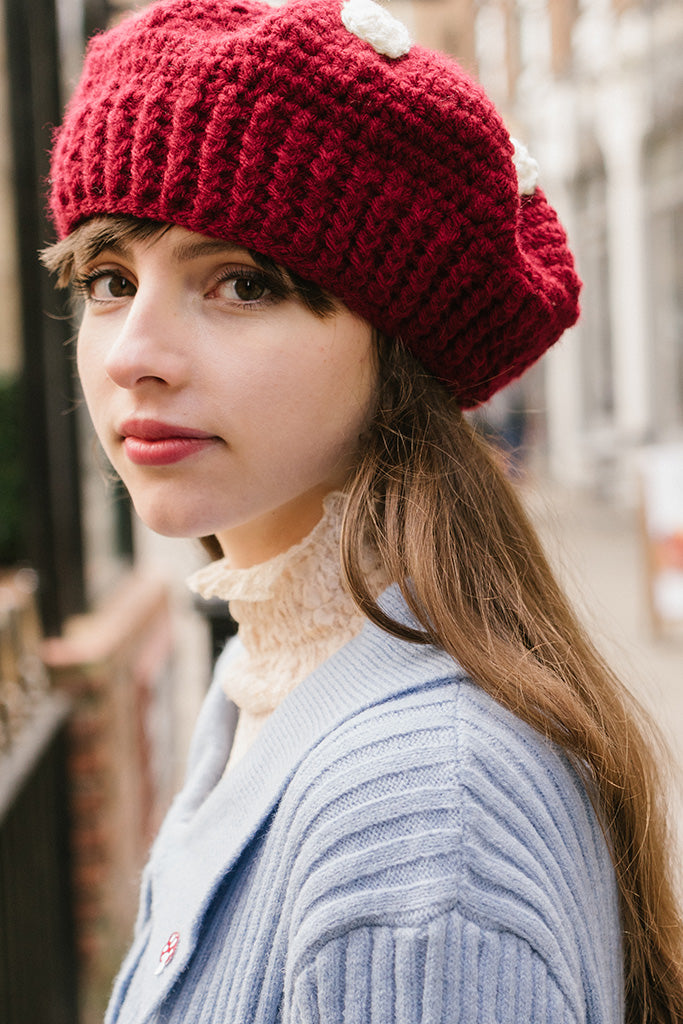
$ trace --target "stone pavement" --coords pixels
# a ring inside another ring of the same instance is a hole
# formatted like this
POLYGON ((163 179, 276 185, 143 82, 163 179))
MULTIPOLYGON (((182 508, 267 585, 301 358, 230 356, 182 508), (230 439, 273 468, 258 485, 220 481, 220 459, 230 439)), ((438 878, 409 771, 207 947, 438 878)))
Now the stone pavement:
POLYGON ((645 585, 644 554, 637 513, 574 491, 568 491, 533 480, 522 485, 523 495, 552 562, 597 646, 635 694, 649 709, 664 732, 678 763, 678 770, 673 781, 672 808, 677 808, 671 821, 680 833, 683 852, 683 629, 669 629, 663 638, 655 638, 650 628, 645 585))

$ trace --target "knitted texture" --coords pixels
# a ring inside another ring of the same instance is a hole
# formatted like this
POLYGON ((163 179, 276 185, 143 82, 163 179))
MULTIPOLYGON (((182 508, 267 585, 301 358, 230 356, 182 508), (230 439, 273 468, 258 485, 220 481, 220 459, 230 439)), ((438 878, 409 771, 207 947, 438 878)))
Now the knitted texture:
POLYGON ((464 408, 483 401, 535 361, 577 317, 579 284, 563 230, 540 189, 520 199, 510 136, 485 93, 451 59, 415 45, 398 58, 387 57, 344 25, 341 0, 292 0, 277 8, 252 0, 162 0, 90 42, 82 76, 56 138, 52 163, 51 210, 60 238, 95 214, 124 214, 149 218, 239 243, 276 260, 333 293, 387 336, 400 338, 432 373, 450 385, 464 408))
MULTIPOLYGON (((340 492, 333 492, 324 499, 324 512, 320 521, 301 542, 265 562, 243 569, 232 568, 227 558, 211 562, 195 573, 188 581, 190 588, 205 598, 217 598, 230 602, 230 612, 239 625, 240 650, 230 661, 222 678, 223 692, 241 710, 228 766, 232 766, 252 743, 268 717, 290 692, 323 661, 361 631, 366 619, 341 582, 340 536, 343 514, 348 498, 340 492)), ((368 551, 364 561, 370 589, 378 596, 387 583, 382 571, 368 551)))
MULTIPOLYGON (((116 985, 106 1024, 212 1024, 229 1021, 244 1024, 623 1024, 623 987, 617 893, 609 852, 585 788, 561 752, 472 684, 445 653, 399 641, 370 625, 283 700, 243 759, 224 775, 228 707, 219 684, 212 688, 198 722, 187 783, 163 826, 145 873, 136 939, 116 985), (170 935, 179 937, 174 959, 159 972, 159 957, 170 935)), ((402 618, 404 609, 394 594, 386 612, 402 618)))

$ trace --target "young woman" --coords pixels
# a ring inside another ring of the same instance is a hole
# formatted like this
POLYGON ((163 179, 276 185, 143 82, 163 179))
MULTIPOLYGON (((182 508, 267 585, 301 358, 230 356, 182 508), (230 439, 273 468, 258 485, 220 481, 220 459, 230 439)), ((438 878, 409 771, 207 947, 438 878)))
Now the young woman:
POLYGON ((216 557, 193 581, 200 593, 227 599, 241 629, 222 656, 197 725, 186 782, 162 828, 145 871, 135 940, 114 988, 108 1022, 438 1023, 683 1021, 683 927, 675 900, 665 808, 644 717, 596 654, 564 601, 517 499, 462 415, 522 373, 576 318, 579 285, 562 229, 537 184, 535 163, 510 138, 489 101, 451 60, 412 45, 403 26, 370 0, 292 0, 277 9, 253 0, 164 0, 95 39, 54 147, 51 208, 60 239, 44 259, 85 297, 77 364, 99 439, 147 524, 166 535, 202 537, 216 557))

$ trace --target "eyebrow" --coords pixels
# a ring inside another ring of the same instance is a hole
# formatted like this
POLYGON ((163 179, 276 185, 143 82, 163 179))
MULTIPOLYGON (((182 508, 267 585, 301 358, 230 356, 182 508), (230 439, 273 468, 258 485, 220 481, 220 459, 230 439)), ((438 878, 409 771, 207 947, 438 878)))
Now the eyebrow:
MULTIPOLYGON (((42 251, 41 258, 47 269, 59 275, 58 287, 66 287, 75 280, 85 267, 107 251, 126 259, 132 255, 132 243, 148 241, 152 244, 172 228, 172 224, 124 216, 112 217, 102 216, 80 226, 70 235, 42 251)), ((278 287, 284 294, 295 293, 316 315, 324 317, 336 308, 335 299, 322 288, 300 277, 271 258, 230 240, 197 234, 187 239, 181 239, 174 247, 170 254, 173 261, 183 262, 209 255, 220 255, 227 259, 229 254, 238 259, 248 256, 255 264, 269 275, 271 288, 278 287)))
POLYGON ((82 255, 81 263, 86 264, 97 258, 105 251, 110 251, 118 255, 125 256, 129 254, 129 249, 124 242, 111 236, 107 237, 102 230, 93 232, 91 237, 85 236, 83 240, 82 255))
MULTIPOLYGON (((172 260, 179 263, 188 262, 206 256, 221 254, 232 254, 239 257, 246 256, 253 258, 247 249, 224 240, 208 237, 179 241, 174 247, 171 253, 172 260)), ((119 237, 116 233, 99 224, 94 226, 89 238, 86 228, 84 243, 84 262, 89 262, 98 257, 104 252, 109 251, 124 258, 131 258, 133 249, 128 239, 119 237)), ((155 235, 162 235, 170 226, 163 225, 158 232, 150 233, 149 241, 153 243, 156 239, 155 235)))
POLYGON ((252 257, 248 250, 223 240, 208 238, 193 239, 179 242, 172 250, 172 259, 176 262, 182 263, 206 256, 227 253, 252 257))
MULTIPOLYGON (((80 234, 80 245, 71 251, 72 273, 76 271, 76 265, 85 266, 97 259, 104 253, 109 252, 124 259, 132 259, 133 245, 136 241, 154 243, 168 231, 172 229, 173 225, 154 222, 140 222, 142 230, 121 230, 120 224, 102 219, 84 225, 78 230, 80 234)), ((230 240, 196 234, 192 237, 179 240, 170 252, 170 260, 180 264, 204 257, 215 256, 240 260, 248 258, 256 265, 270 274, 274 284, 289 290, 296 289, 296 284, 288 272, 271 258, 259 254, 242 245, 230 240)))

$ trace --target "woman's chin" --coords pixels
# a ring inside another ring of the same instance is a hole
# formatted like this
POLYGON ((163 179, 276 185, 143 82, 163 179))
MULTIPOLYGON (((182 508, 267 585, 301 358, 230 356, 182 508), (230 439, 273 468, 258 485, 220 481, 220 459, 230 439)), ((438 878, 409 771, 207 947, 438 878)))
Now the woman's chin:
POLYGON ((172 508, 152 509, 140 507, 134 503, 136 514, 143 524, 151 531, 165 537, 177 539, 196 539, 214 533, 214 523, 207 523, 207 518, 185 513, 183 514, 181 510, 172 508))

